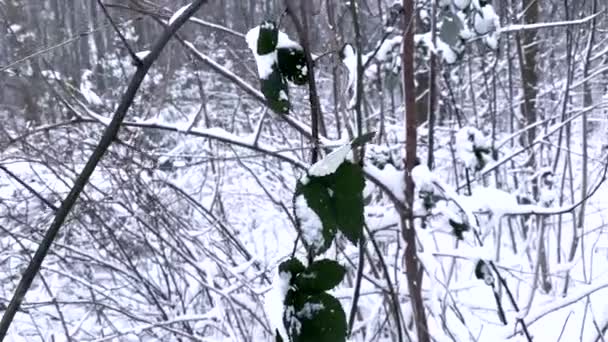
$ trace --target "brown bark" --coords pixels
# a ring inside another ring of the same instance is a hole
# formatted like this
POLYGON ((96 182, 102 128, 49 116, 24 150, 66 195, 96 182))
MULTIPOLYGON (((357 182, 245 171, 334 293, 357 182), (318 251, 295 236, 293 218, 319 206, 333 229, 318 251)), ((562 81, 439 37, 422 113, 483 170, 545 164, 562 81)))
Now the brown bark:
POLYGON ((406 209, 402 218, 402 234, 406 243, 405 254, 405 260, 410 298, 419 342, 430 342, 430 337, 428 331, 427 322, 421 292, 422 270, 417 256, 416 239, 416 233, 414 227, 413 211, 414 193, 414 185, 411 175, 412 169, 416 166, 417 136, 416 96, 414 82, 414 27, 413 23, 414 17, 414 0, 403 0, 403 4, 405 20, 405 26, 403 40, 402 68, 406 118, 405 117, 406 127, 406 168, 405 179, 406 187, 405 191, 406 209))

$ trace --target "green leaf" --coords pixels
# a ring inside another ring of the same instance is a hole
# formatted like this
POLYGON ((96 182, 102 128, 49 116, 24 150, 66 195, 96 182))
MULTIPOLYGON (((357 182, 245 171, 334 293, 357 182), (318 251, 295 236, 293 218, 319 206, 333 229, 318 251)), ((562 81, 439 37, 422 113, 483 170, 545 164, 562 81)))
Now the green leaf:
POLYGON ((336 261, 327 259, 323 259, 314 262, 304 271, 297 276, 295 280, 295 284, 300 291, 307 293, 318 293, 332 289, 338 285, 343 279, 346 272, 346 269, 336 261))
POLYGON ((292 276, 292 280, 297 275, 302 272, 305 271, 306 267, 296 258, 291 258, 279 264, 279 272, 289 272, 292 276))
POLYGON ((325 244, 322 249, 312 254, 318 255, 329 248, 337 230, 341 231, 353 244, 357 244, 363 233, 364 217, 364 205, 363 192, 365 181, 361 167, 348 161, 343 161, 334 173, 321 177, 309 176, 306 184, 298 183, 294 201, 300 193, 304 195, 309 207, 318 215, 323 225, 323 233, 325 240, 325 244))
MULTIPOLYGON (((298 183, 294 199, 294 202, 297 196, 303 195, 309 207, 318 215, 322 225, 322 232, 324 240, 324 244, 318 248, 314 248, 311 246, 303 239, 307 249, 312 255, 318 255, 326 251, 331 245, 336 234, 337 226, 332 200, 327 187, 317 178, 313 177, 305 184, 301 182, 298 183)), ((296 209, 296 219, 301 220, 301 218, 296 209)))
POLYGON ((303 50, 300 48, 279 48, 277 51, 278 62, 280 71, 285 78, 297 85, 305 85, 308 81, 308 71, 306 57, 303 50))
POLYGON ((363 172, 360 166, 346 161, 339 166, 335 173, 327 176, 333 178, 332 183, 330 187, 333 192, 332 198, 336 212, 336 219, 339 229, 353 244, 357 244, 362 235, 364 222, 364 214, 363 191, 365 184, 363 172))
POLYGON ((276 63, 272 67, 272 71, 268 77, 260 80, 261 82, 261 90, 267 100, 269 107, 276 112, 282 114, 287 114, 290 109, 290 104, 287 84, 285 79, 281 74, 276 63))
POLYGON ((345 342, 347 330, 346 316, 340 303, 335 297, 325 293, 310 295, 305 295, 299 292, 289 291, 286 300, 286 309, 283 319, 292 342, 345 342))
POLYGON ((278 29, 275 22, 271 21, 265 21, 260 24, 257 46, 257 51, 258 55, 265 55, 271 53, 275 51, 278 43, 278 29))

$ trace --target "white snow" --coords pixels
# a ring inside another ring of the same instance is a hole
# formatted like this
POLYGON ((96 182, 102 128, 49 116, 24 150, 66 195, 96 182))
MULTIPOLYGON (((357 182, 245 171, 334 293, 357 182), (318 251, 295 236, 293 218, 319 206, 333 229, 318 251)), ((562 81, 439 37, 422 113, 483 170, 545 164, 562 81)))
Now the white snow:
POLYGON ((277 64, 277 54, 276 50, 270 53, 263 55, 259 55, 257 52, 257 45, 259 34, 260 27, 256 26, 247 32, 246 37, 246 41, 251 51, 253 52, 258 70, 258 74, 261 79, 265 79, 271 74, 273 70, 273 65, 277 64))
POLYGON ((324 309, 324 305, 321 303, 314 303, 308 302, 306 303, 305 303, 301 310, 296 313, 297 317, 299 318, 312 319, 316 314, 318 312, 324 309))
POLYGON ((447 64, 451 64, 455 63, 458 59, 458 55, 450 46, 450 45, 441 40, 440 37, 436 37, 435 45, 434 43, 433 45, 431 33, 429 32, 422 34, 416 34, 414 38, 416 44, 421 44, 427 47, 431 52, 441 56, 447 64))
POLYGON ((136 53, 135 52, 136 57, 140 59, 141 60, 145 59, 149 54, 151 52, 148 50, 143 50, 136 53))
POLYGON ((487 35, 483 37, 483 40, 486 45, 487 46, 491 49, 494 50, 498 49, 498 33, 494 32, 492 33, 487 35))
POLYGON ((82 78, 80 86, 80 91, 83 96, 89 104, 96 106, 102 106, 103 103, 100 97, 95 93, 93 89, 93 85, 91 80, 92 74, 92 70, 85 70, 82 75, 81 79, 82 78))
POLYGON ((472 0, 453 0, 454 5, 460 10, 462 10, 466 8, 470 5, 471 1, 472 0))
POLYGON ((384 185, 385 188, 388 189, 395 198, 401 201, 404 201, 405 182, 404 173, 403 171, 396 169, 393 165, 389 164, 385 165, 384 169, 380 169, 370 164, 365 164, 364 170, 368 175, 384 185))
POLYGON ((168 25, 170 25, 187 10, 191 5, 192 4, 187 4, 189 5, 186 5, 177 10, 171 17, 168 22, 168 25))
POLYGON ((432 192, 433 190, 433 176, 430 170, 426 164, 420 164, 412 169, 412 178, 416 187, 419 191, 423 191, 432 192))
POLYGON ((304 195, 298 195, 295 200, 295 213, 300 223, 300 227, 303 239, 309 247, 316 251, 323 247, 325 241, 323 235, 323 229, 322 222, 318 215, 309 207, 304 195))
POLYGON ((343 47, 343 56, 342 63, 346 66, 349 73, 348 77, 348 81, 347 88, 352 89, 357 82, 357 56, 355 51, 353 47, 349 44, 343 47))
POLYGON ((458 158, 470 169, 474 169, 478 162, 477 158, 474 152, 474 148, 489 148, 490 146, 488 140, 481 131, 473 127, 467 126, 460 129, 455 136, 456 140, 456 150, 458 158))
POLYGON ((289 99, 286 92, 283 90, 282 89, 279 93, 279 99, 282 100, 287 100, 289 99))
POLYGON ((373 56, 373 58, 377 60, 382 62, 386 61, 391 53, 397 49, 398 54, 400 51, 399 47, 400 47, 402 40, 402 36, 399 35, 394 37, 384 40, 376 52, 376 49, 366 54, 363 59, 364 63, 373 56), (374 51, 376 53, 374 56, 374 51))
POLYGON ((287 34, 279 30, 278 35, 278 39, 277 48, 285 48, 302 49, 301 45, 295 41, 291 40, 287 34))
POLYGON ((485 5, 478 10, 474 16, 474 28, 477 33, 481 35, 484 35, 497 30, 499 27, 499 19, 497 15, 494 10, 493 6, 489 5, 485 5))
POLYGON ((42 70, 41 72, 42 76, 48 79, 55 80, 62 80, 61 74, 58 72, 54 70, 42 70))
POLYGON ((515 210, 519 205, 515 196, 505 191, 491 187, 477 187, 472 190, 473 194, 470 198, 474 203, 477 211, 489 211, 498 216, 502 216, 502 213, 506 213, 515 210))
POLYGON ((11 31, 14 31, 12 32, 17 33, 22 30, 22 26, 17 24, 11 24, 9 27, 11 31))
POLYGON ((313 176, 320 177, 328 175, 334 173, 338 168, 347 158, 351 150, 351 144, 347 144, 340 147, 333 151, 324 158, 318 161, 309 168, 308 173, 309 176, 313 176))
POLYGON ((272 287, 265 297, 264 305, 265 307, 265 311, 269 319, 271 326, 279 332, 284 341, 288 341, 288 335, 283 322, 283 314, 285 310, 284 301, 287 293, 290 287, 289 283, 291 279, 291 274, 288 272, 277 272, 274 277, 272 287))
MULTIPOLYGON (((393 53, 400 55, 400 45, 402 40, 402 36, 396 36, 391 38, 383 40, 380 45, 365 54, 362 54, 361 59, 363 65, 368 64, 363 73, 364 78, 369 77, 373 78, 377 75, 379 71, 377 63, 367 63, 371 60, 383 63, 391 61, 393 53)), ((353 108, 357 99, 356 89, 356 85, 358 81, 358 76, 357 69, 358 65, 357 60, 357 52, 351 44, 346 44, 342 50, 342 62, 346 67, 348 71, 348 79, 347 88, 352 94, 347 107, 353 108)), ((398 59, 396 63, 398 68, 399 66, 398 59)))

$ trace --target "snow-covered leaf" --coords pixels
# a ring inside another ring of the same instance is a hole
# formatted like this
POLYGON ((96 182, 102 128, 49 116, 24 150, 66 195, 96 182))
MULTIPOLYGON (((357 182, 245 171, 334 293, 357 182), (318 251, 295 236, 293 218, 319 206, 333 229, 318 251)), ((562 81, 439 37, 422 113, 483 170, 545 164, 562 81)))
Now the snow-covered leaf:
POLYGON ((334 297, 326 293, 312 294, 305 294, 300 292, 290 291, 287 296, 285 303, 287 307, 284 317, 284 323, 287 329, 292 342, 345 342, 347 329, 346 316, 339 301, 334 297))
POLYGON ((296 210, 296 215, 300 221, 300 225, 304 223, 312 229, 314 220, 309 219, 310 213, 304 207, 300 198, 302 194, 311 210, 317 214, 323 225, 323 235, 325 239, 322 244, 317 229, 314 234, 307 232, 301 227, 303 236, 308 235, 316 238, 304 239, 312 246, 310 252, 317 254, 327 249, 331 243, 337 229, 356 245, 362 234, 364 221, 364 212, 363 191, 365 184, 363 172, 360 166, 344 160, 345 153, 351 149, 349 144, 340 148, 334 156, 328 160, 331 167, 318 167, 313 175, 309 174, 304 181, 300 181, 297 186, 294 199, 296 210))
POLYGON ((272 64, 270 74, 265 77, 260 79, 261 85, 261 90, 267 101, 269 107, 277 113, 286 114, 289 112, 291 104, 289 99, 288 86, 285 79, 281 74, 277 63, 272 64))
POLYGON ((300 48, 287 48, 281 47, 277 49, 279 68, 283 76, 288 80, 297 85, 303 85, 307 83, 308 79, 308 74, 307 63, 304 51, 300 48))
POLYGON ((257 29, 258 34, 257 41, 257 48, 256 53, 259 55, 264 55, 269 54, 275 52, 277 47, 278 41, 278 35, 279 31, 275 23, 271 21, 264 21, 257 29))
MULTIPOLYGON (((295 276, 297 269, 297 259, 290 259, 280 265, 277 272, 274 277, 272 287, 265 297, 264 302, 264 308, 266 313, 269 318, 271 325, 276 332, 276 336, 286 338, 288 337, 287 332, 283 323, 283 316, 285 309, 284 303, 292 280, 295 276)), ((303 267, 300 262, 301 267, 303 267)))
POLYGON ((321 182, 311 181, 306 184, 299 183, 294 200, 294 212, 299 225, 303 242, 310 255, 318 255, 324 252, 330 247, 335 235, 337 226, 333 209, 331 197, 327 188, 321 182))
POLYGON ((456 135, 456 147, 457 155, 467 168, 473 169, 477 171, 482 169, 492 157, 492 147, 486 136, 480 131, 473 127, 467 126, 460 129, 456 135))
POLYGON ((284 272, 290 273, 293 277, 294 277, 305 270, 306 269, 304 265, 303 265, 301 261, 294 257, 287 260, 281 263, 278 268, 279 272, 279 273, 284 272))
POLYGON ((351 150, 351 144, 347 144, 340 147, 333 151, 325 157, 314 164, 309 168, 308 173, 309 176, 319 177, 326 176, 330 174, 335 172, 338 168, 346 159, 351 150))

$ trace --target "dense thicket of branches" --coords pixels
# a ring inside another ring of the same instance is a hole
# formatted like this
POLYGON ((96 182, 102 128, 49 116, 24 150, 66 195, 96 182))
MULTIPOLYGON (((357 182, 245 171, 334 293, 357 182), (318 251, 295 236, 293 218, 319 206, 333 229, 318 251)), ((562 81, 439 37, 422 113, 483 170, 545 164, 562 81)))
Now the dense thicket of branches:
MULTIPOLYGON (((283 0, 208 1, 165 48, 146 77, 120 130, 71 212, 13 322, 7 341, 84 341, 270 341, 273 332, 262 304, 277 265, 292 253, 297 236, 291 201, 296 181, 311 162, 311 113, 308 87, 290 88, 291 113, 279 116, 265 106, 254 59, 244 40, 246 31, 266 19, 276 20, 293 39, 300 36, 283 0)), ((421 293, 430 335, 441 341, 523 339, 522 321, 538 341, 602 341, 608 327, 604 288, 608 287, 605 187, 608 101, 608 6, 603 0, 507 0, 493 2, 500 21, 498 49, 493 51, 480 37, 468 41, 461 59, 451 65, 422 45, 416 46, 414 75, 418 158, 466 201, 444 200, 432 211, 414 210, 420 266, 421 293), (475 127, 488 138, 487 166, 467 168, 460 158, 457 134, 462 127, 475 127), (475 229, 459 241, 452 236, 454 204, 464 206, 475 229), (474 277, 478 259, 489 260, 502 279, 493 289, 474 277), (508 326, 502 324, 493 292, 500 298, 508 326), (511 291, 518 310, 508 299, 507 287, 511 291)), ((188 1, 144 0, 114 1, 0 0, 0 217, 0 314, 4 313, 23 272, 60 206, 100 139, 142 58, 164 31, 168 21, 188 1)), ((351 336, 353 341, 418 341, 411 307, 404 253, 401 204, 404 174, 405 119, 400 38, 405 25, 414 25, 416 35, 433 31, 433 22, 441 23, 445 1, 415 1, 415 18, 405 17, 394 1, 356 0, 356 11, 345 1, 313 0, 304 26, 315 61, 315 84, 319 102, 319 144, 323 153, 367 131, 378 132, 365 151, 367 241, 360 250, 339 239, 328 252, 349 270, 336 295, 349 313, 355 292, 358 296, 351 336), (349 87, 349 71, 340 58, 345 42, 366 57, 359 87, 349 87)), ((302 244, 297 244, 296 255, 304 255, 302 244)))

